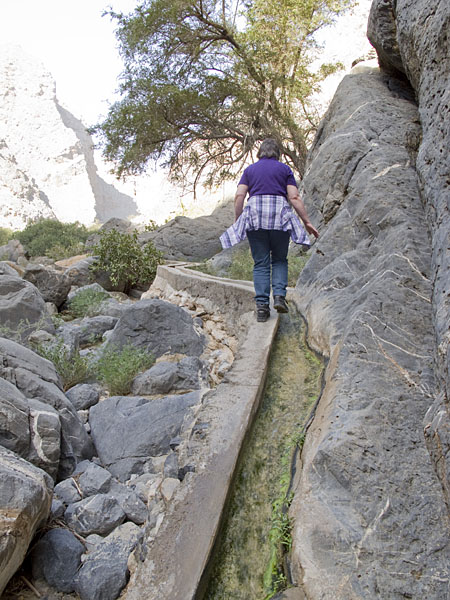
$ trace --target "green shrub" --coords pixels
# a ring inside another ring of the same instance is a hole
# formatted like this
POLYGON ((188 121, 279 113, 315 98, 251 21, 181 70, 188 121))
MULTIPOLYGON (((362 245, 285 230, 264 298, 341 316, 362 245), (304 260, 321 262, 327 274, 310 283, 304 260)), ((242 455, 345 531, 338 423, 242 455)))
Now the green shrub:
POLYGON ((62 380, 64 392, 75 385, 85 381, 91 376, 91 367, 87 358, 80 355, 79 350, 71 353, 61 340, 53 344, 39 344, 36 348, 36 352, 53 363, 62 380))
POLYGON ((232 256, 232 262, 229 268, 229 277, 233 279, 244 280, 252 280, 253 276, 253 261, 250 249, 241 249, 234 252, 232 256))
POLYGON ((157 250, 151 240, 142 247, 138 241, 138 236, 136 231, 130 234, 114 230, 100 232, 100 240, 92 249, 93 254, 97 257, 95 263, 90 267, 95 271, 101 270, 107 272, 114 285, 124 284, 125 292, 137 284, 147 285, 152 282, 156 274, 157 266, 163 262, 163 254, 157 250))
POLYGON ((77 255, 84 254, 85 250, 84 242, 78 242, 66 247, 61 244, 57 244, 53 246, 46 251, 46 256, 56 261, 61 260, 72 257, 77 255))
POLYGON ((288 286, 295 287, 297 283, 300 274, 306 264, 308 260, 308 256, 304 255, 305 256, 293 256, 289 257, 288 262, 288 286))
POLYGON ((0 227, 0 246, 6 245, 12 238, 12 230, 6 228, 0 227))
POLYGON ((111 395, 125 395, 129 393, 131 388, 131 383, 138 373, 147 369, 154 363, 154 357, 149 353, 141 350, 131 345, 127 345, 120 349, 112 346, 105 349, 102 355, 98 360, 95 367, 98 380, 105 386, 111 395))
POLYGON ((71 299, 68 304, 67 312, 75 317, 95 316, 99 314, 100 307, 103 301, 109 297, 109 293, 94 289, 87 289, 82 290, 71 299))
POLYGON ((15 237, 20 241, 31 256, 49 256, 52 258, 63 258, 72 255, 71 253, 75 250, 75 255, 84 249, 84 244, 89 234, 85 226, 78 223, 62 223, 53 219, 44 219, 29 225, 22 231, 15 234, 15 237))

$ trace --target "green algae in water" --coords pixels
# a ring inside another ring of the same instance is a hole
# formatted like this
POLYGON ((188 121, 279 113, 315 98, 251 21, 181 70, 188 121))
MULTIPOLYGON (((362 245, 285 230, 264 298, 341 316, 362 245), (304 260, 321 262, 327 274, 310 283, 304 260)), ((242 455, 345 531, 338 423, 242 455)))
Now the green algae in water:
POLYGON ((264 575, 273 558, 273 546, 270 541, 272 525, 272 503, 279 501, 289 473, 289 465, 286 459, 286 446, 294 445, 312 406, 319 393, 322 364, 307 348, 303 339, 303 321, 291 308, 290 314, 281 316, 279 329, 274 343, 264 392, 259 411, 242 453, 224 528, 214 560, 207 590, 203 600, 262 600, 267 597, 268 590, 264 585, 264 575))

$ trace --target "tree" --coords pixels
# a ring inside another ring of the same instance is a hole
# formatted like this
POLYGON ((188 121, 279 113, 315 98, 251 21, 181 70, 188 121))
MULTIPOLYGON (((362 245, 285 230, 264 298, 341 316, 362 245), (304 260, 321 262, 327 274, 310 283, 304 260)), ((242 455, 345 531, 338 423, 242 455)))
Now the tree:
POLYGON ((108 11, 118 24, 117 35, 125 68, 121 78, 121 100, 113 104, 106 119, 91 129, 100 136, 106 158, 116 164, 115 172, 118 176, 142 173, 150 161, 159 161, 168 167, 171 179, 197 184, 203 175, 205 184, 213 184, 233 176, 253 154, 256 143, 267 137, 275 138, 280 145, 285 160, 302 176, 307 152, 307 142, 317 125, 308 102, 324 76, 336 69, 336 65, 325 65, 315 74, 310 68, 316 54, 314 34, 350 5, 350 0, 145 0, 129 15, 108 11))

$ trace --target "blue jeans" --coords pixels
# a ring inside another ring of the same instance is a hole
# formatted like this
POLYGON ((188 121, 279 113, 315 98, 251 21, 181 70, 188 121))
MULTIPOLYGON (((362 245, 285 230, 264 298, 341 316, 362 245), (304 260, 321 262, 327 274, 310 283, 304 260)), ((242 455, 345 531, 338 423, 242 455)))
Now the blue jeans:
POLYGON ((249 242, 254 263, 253 273, 253 277, 255 292, 255 302, 263 304, 269 304, 271 281, 271 270, 272 272, 272 289, 273 295, 286 296, 287 281, 288 275, 288 265, 287 258, 290 236, 290 232, 286 232, 281 230, 273 230, 260 229, 246 231, 249 242))

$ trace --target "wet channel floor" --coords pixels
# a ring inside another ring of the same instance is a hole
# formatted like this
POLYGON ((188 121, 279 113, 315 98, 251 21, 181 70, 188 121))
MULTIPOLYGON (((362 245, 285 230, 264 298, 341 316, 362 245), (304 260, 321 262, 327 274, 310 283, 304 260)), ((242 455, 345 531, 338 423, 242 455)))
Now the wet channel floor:
POLYGON ((263 584, 264 575, 271 557, 270 531, 272 526, 272 503, 280 496, 281 482, 286 476, 286 451, 290 454, 295 444, 291 441, 300 433, 319 392, 322 364, 304 343, 304 326, 301 318, 292 307, 289 314, 281 315, 279 327, 273 347, 264 391, 259 411, 243 449, 222 533, 214 555, 210 578, 204 600, 263 600, 271 596, 263 584))

